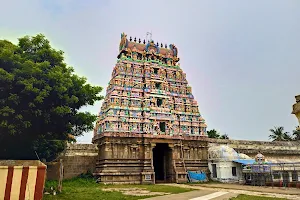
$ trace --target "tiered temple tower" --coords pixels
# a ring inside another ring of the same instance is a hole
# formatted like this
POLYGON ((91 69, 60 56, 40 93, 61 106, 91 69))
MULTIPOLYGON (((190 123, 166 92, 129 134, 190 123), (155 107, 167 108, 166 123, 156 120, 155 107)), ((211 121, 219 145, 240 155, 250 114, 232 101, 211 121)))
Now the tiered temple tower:
POLYGON ((112 74, 95 128, 93 142, 98 143, 99 151, 99 158, 97 163, 95 175, 99 176, 102 182, 126 182, 143 183, 148 182, 155 183, 155 179, 158 180, 178 182, 186 180, 186 167, 196 170, 207 169, 207 163, 202 162, 206 160, 207 144, 203 138, 207 138, 205 121, 199 112, 198 105, 192 94, 192 90, 186 79, 186 75, 180 67, 177 47, 172 44, 168 47, 150 40, 149 42, 129 38, 123 33, 121 38, 117 63, 113 70, 112 74), (185 164, 191 161, 191 164, 185 164))

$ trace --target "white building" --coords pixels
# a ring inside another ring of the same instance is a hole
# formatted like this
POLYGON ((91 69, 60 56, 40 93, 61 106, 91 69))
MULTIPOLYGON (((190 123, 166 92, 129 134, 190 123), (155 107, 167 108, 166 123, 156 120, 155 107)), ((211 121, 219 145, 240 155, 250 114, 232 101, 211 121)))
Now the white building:
POLYGON ((255 161, 245 154, 239 154, 232 148, 225 145, 222 145, 218 146, 213 146, 208 149, 208 163, 209 169, 211 173, 211 179, 216 181, 225 182, 238 182, 244 180, 244 178, 242 172, 242 164, 251 164, 255 161))

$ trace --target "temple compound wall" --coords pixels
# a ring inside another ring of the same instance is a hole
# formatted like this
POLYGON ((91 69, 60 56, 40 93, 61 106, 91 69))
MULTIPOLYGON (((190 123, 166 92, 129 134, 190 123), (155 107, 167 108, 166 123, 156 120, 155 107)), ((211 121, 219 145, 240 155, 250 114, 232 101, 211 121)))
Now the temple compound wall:
POLYGON ((297 162, 300 162, 300 142, 296 141, 276 141, 272 142, 264 141, 258 141, 238 140, 234 140, 214 139, 208 138, 208 146, 227 145, 235 150, 236 152, 245 154, 249 156, 250 157, 254 158, 257 153, 260 152, 264 155, 266 159, 273 160, 289 160, 297 162))
POLYGON ((50 180, 58 180, 59 177, 60 159, 62 159, 63 169, 63 178, 66 179, 72 178, 77 176, 81 174, 87 173, 89 171, 92 173, 95 169, 95 165, 98 154, 98 150, 97 145, 91 144, 74 144, 68 143, 66 149, 54 162, 45 163, 47 164, 47 179, 50 180))
MULTIPOLYGON (((150 174, 154 178, 153 171, 154 167, 152 163, 153 155, 157 153, 154 149, 156 145, 161 143, 168 144, 168 148, 164 148, 171 150, 171 153, 166 151, 165 160, 172 156, 174 159, 172 167, 174 169, 169 171, 170 175, 178 173, 178 179, 176 175, 174 181, 185 181, 182 177, 185 173, 183 162, 184 161, 187 169, 192 170, 200 169, 207 170, 208 162, 207 147, 225 145, 233 148, 239 153, 243 153, 253 158, 259 151, 264 154, 266 159, 277 160, 288 160, 300 162, 300 142, 272 142, 233 140, 211 139, 211 138, 195 140, 190 142, 193 138, 184 141, 184 137, 170 138, 159 136, 154 138, 146 135, 140 137, 111 135, 110 137, 102 136, 94 137, 96 144, 68 144, 65 154, 61 156, 56 160, 63 159, 64 169, 64 179, 72 178, 88 171, 95 173, 102 173, 110 172, 101 178, 109 180, 112 183, 119 183, 118 181, 126 178, 128 183, 151 183, 155 180, 143 181, 146 175, 148 180, 150 174), (137 175, 133 176, 125 175, 124 172, 133 172, 137 175), (100 168, 96 169, 96 162, 98 166, 109 166, 105 170, 100 168), (181 159, 181 143, 183 148, 184 159, 181 159), (116 172, 120 172, 119 177, 112 175, 116 172)), ((47 163, 47 179, 58 179, 59 171, 59 162, 47 163)))

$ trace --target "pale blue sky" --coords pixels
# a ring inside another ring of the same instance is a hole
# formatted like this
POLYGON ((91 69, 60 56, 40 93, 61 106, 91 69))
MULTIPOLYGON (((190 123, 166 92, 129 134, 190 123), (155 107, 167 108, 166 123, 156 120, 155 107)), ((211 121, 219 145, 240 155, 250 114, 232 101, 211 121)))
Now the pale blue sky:
MULTIPOLYGON (((148 31, 152 31, 154 40, 160 42, 169 44, 173 43, 178 47, 181 66, 186 73, 194 95, 199 104, 200 111, 207 122, 209 129, 215 128, 235 139, 268 140, 269 129, 275 126, 284 126, 287 131, 292 131, 297 124, 297 120, 291 113, 292 105, 295 101, 294 96, 300 93, 299 81, 300 69, 300 0, 294 0, 179 0, 150 1, 98 0, 0 0, 1 5, 0 20, 0 39, 6 39, 16 42, 18 37, 40 33, 45 34, 54 47, 64 51, 67 63, 75 68, 77 74, 87 77, 89 82, 106 88, 110 78, 116 59, 121 32, 125 32, 129 36, 145 38, 148 31)), ((85 109, 96 114, 100 110, 101 102, 85 109)), ((88 133, 77 139, 81 142, 91 142, 92 133, 88 133)))

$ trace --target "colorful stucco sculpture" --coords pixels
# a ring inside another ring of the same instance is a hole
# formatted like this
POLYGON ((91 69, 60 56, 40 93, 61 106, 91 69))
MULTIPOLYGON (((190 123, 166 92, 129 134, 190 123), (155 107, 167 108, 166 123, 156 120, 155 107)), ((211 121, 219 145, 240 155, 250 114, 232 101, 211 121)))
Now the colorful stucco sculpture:
POLYGON ((300 95, 298 95, 294 98, 296 98, 296 102, 293 106, 293 110, 292 114, 293 114, 297 117, 299 124, 298 128, 296 129, 299 130, 300 130, 300 95))

